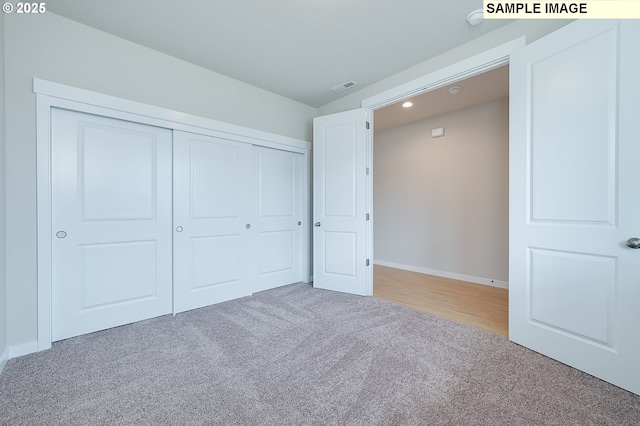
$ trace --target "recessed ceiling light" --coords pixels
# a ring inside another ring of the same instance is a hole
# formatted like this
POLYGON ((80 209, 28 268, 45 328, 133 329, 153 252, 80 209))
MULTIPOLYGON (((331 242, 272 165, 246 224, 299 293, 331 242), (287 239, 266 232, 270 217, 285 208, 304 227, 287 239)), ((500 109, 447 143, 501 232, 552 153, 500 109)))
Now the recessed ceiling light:
POLYGON ((454 95, 460 92, 461 88, 458 86, 454 86, 448 89, 448 90, 451 95, 454 95))
POLYGON ((409 108, 413 106, 413 103, 409 101, 402 103, 402 107, 407 108, 409 108))

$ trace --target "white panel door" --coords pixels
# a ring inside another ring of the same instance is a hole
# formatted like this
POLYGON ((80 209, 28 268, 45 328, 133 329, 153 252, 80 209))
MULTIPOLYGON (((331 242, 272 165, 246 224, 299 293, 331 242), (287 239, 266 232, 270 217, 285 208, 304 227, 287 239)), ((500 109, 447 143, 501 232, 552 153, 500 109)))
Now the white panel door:
POLYGON ((302 215, 302 154, 260 147, 253 147, 254 198, 254 213, 255 231, 257 235, 256 255, 255 259, 258 264, 258 277, 254 290, 260 291, 296 282, 302 281, 302 262, 303 258, 302 241, 303 220, 302 215))
POLYGON ((364 108, 320 117, 314 118, 313 169, 313 230, 313 265, 314 287, 362 295, 371 295, 373 289, 371 267, 369 263, 370 243, 367 217, 368 213, 370 182, 367 172, 369 154, 368 150, 367 119, 368 111, 364 108))
POLYGON ((249 144, 174 130, 174 309, 176 313, 233 299, 251 294, 255 280, 254 239, 255 234, 251 228, 252 202, 252 148, 249 144))
POLYGON ((54 341, 170 313, 172 308, 171 195, 171 131, 139 124, 60 109, 51 109, 52 202, 52 229, 55 234, 52 243, 52 335, 54 341))
POLYGON ((640 158, 640 142, 637 132, 640 91, 640 57, 637 45, 640 35, 640 22, 578 21, 534 43, 512 56, 511 60, 510 239, 510 339, 633 392, 640 393, 640 340, 637 335, 640 322, 640 251, 627 247, 627 239, 640 236, 640 204, 637 169, 640 158))

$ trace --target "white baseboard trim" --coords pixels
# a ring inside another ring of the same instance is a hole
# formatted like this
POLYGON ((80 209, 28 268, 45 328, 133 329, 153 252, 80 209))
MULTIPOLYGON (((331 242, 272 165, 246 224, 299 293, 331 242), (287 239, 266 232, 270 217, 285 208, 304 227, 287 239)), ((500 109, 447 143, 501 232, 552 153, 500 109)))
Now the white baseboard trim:
POLYGON ((31 354, 39 351, 38 346, 38 341, 33 341, 9 347, 8 349, 9 355, 9 359, 15 358, 21 356, 31 354))
POLYGON ((378 260, 374 260, 374 264, 399 269, 420 273, 444 277, 447 278, 464 281, 496 287, 508 289, 508 282, 479 277, 472 276, 436 270, 408 265, 400 264, 378 260))
POLYGON ((6 365, 6 364, 9 359, 9 348, 6 348, 4 352, 0 355, 0 375, 6 365))

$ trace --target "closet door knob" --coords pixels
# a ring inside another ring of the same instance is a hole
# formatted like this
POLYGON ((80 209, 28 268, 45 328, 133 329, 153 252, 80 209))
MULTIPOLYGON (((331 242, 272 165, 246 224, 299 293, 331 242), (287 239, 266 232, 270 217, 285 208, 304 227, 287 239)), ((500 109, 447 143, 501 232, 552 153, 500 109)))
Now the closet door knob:
POLYGON ((246 224, 246 229, 250 229, 251 228, 251 224, 246 224))
POLYGON ((179 233, 183 231, 183 227, 182 226, 178 226, 176 229, 176 232, 180 232, 179 233))
POLYGON ((627 247, 634 249, 640 249, 640 238, 629 238, 626 243, 627 247))
POLYGON ((314 227, 320 227, 321 225, 321 223, 320 222, 316 222, 314 225, 316 226, 314 227))

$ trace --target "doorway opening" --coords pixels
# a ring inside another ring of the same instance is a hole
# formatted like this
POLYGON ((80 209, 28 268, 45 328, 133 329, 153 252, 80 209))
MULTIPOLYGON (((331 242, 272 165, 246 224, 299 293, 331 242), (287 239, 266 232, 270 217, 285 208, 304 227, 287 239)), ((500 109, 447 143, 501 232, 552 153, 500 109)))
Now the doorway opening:
POLYGON ((373 196, 374 238, 374 295, 385 299, 507 336, 508 332, 508 143, 508 104, 509 75, 508 64, 464 79, 451 81, 441 87, 376 110, 374 114, 373 196), (407 101, 413 104, 409 107, 402 106, 407 101))

